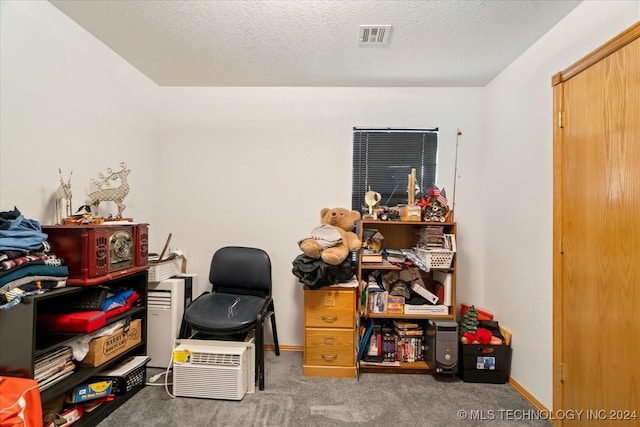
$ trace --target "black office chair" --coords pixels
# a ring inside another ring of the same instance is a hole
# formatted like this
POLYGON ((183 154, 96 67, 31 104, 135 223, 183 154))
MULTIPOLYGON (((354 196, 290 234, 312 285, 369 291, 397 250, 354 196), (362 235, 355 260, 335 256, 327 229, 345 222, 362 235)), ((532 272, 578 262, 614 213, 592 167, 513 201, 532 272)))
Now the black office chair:
POLYGON ((221 248, 214 253, 210 264, 209 281, 212 285, 212 292, 201 295, 186 308, 180 335, 184 338, 235 339, 255 330, 255 356, 256 380, 260 390, 264 390, 264 342, 263 325, 266 319, 270 317, 275 350, 276 355, 280 355, 276 326, 272 288, 271 263, 269 255, 263 250, 256 248, 232 246, 221 248))

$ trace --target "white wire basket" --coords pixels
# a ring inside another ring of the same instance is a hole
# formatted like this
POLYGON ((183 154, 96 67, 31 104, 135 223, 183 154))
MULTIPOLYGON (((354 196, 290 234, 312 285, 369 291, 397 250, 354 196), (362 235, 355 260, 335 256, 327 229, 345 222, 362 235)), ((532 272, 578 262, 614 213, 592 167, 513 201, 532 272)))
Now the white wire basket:
POLYGON ((453 259, 455 255, 454 251, 434 249, 427 249, 415 248, 414 251, 418 257, 429 269, 436 268, 450 268, 452 264, 453 259))
POLYGON ((148 282, 160 282, 181 273, 182 257, 177 257, 173 259, 161 262, 150 262, 149 265, 148 282))

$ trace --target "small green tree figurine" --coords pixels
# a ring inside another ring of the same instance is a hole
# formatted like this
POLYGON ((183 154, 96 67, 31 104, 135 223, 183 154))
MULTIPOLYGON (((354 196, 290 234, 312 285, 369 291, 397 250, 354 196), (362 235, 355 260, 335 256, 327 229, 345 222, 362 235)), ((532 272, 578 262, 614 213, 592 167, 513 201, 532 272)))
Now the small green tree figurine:
POLYGON ((459 323, 459 336, 461 337, 466 332, 473 334, 475 334, 477 330, 478 326, 477 311, 473 304, 465 313, 459 323))

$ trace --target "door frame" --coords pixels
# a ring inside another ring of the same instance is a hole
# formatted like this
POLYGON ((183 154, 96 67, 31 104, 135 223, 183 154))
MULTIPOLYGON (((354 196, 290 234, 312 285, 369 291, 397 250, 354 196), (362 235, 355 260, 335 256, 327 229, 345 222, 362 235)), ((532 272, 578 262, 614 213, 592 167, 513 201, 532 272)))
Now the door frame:
MULTIPOLYGON (((620 49, 640 38, 640 21, 632 26, 570 66, 552 76, 553 98, 553 256, 553 379, 553 411, 564 409, 562 374, 562 364, 564 360, 563 345, 563 285, 562 256, 563 204, 564 196, 562 192, 563 186, 563 166, 562 150, 564 141, 562 129, 564 105, 563 83, 620 49)), ((555 426, 563 426, 563 420, 555 420, 555 426)))

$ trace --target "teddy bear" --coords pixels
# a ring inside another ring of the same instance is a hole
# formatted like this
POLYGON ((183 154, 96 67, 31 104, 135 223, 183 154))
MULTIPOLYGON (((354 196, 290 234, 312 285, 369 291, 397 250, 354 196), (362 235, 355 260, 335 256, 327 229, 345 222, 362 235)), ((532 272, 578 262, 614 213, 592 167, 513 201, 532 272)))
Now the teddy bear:
POLYGON ((323 208, 320 213, 321 219, 321 224, 312 231, 311 236, 298 242, 300 248, 305 255, 314 259, 321 259, 326 263, 332 265, 339 265, 343 263, 348 256, 350 251, 356 251, 361 248, 362 242, 352 230, 356 222, 361 217, 358 211, 339 208, 323 208))

